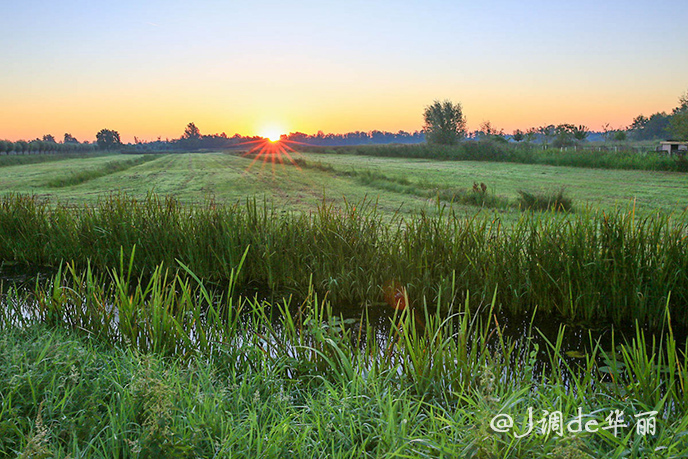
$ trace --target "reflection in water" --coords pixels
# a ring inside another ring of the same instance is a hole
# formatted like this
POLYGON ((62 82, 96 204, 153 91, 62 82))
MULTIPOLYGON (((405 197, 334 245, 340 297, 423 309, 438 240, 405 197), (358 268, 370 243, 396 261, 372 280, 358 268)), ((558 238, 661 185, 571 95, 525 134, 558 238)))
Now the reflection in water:
MULTIPOLYGON (((203 347, 212 351, 227 347, 242 349, 255 346, 271 358, 287 355, 292 359, 315 358, 309 349, 317 349, 323 338, 339 339, 344 338, 363 355, 369 357, 368 366, 380 358, 394 359, 394 346, 400 338, 402 323, 415 327, 421 337, 425 335, 426 321, 447 318, 437 316, 409 303, 404 288, 392 283, 386 289, 386 303, 365 307, 340 307, 335 309, 289 298, 285 300, 279 295, 245 291, 232 300, 234 311, 230 314, 225 309, 226 301, 218 299, 213 308, 235 322, 229 329, 236 333, 226 336, 208 325, 207 311, 196 317, 182 317, 184 333, 175 335, 173 349, 165 348, 168 352, 177 352, 203 343, 203 347), (405 315, 412 320, 403 323, 405 315)), ((486 310, 471 320, 477 322, 466 346, 484 345, 496 358, 506 348, 512 348, 519 365, 530 365, 541 375, 553 361, 549 354, 556 342, 561 354, 561 364, 574 370, 583 369, 587 355, 594 354, 601 359, 601 354, 593 350, 598 346, 609 355, 616 355, 614 345, 635 337, 635 329, 614 330, 609 326, 593 330, 577 326, 563 326, 549 317, 512 317, 498 310, 490 316, 486 310)), ((70 297, 60 312, 61 317, 54 317, 55 311, 46 311, 35 298, 38 285, 45 291, 56 272, 54 268, 4 264, 0 268, 0 280, 3 286, 2 306, 6 324, 20 325, 41 321, 49 321, 87 330, 98 330, 102 336, 119 341, 126 341, 122 331, 128 324, 120 324, 120 311, 113 301, 104 299, 95 305, 92 299, 70 297), (13 322, 8 322, 6 311, 19 311, 13 322)), ((141 349, 157 349, 152 334, 138 333, 134 345, 141 349)), ((450 337, 458 342, 464 325, 464 313, 456 313, 451 318, 454 336, 450 337)), ((153 327, 150 321, 158 319, 154 317, 135 326, 153 327)), ((686 337, 685 333, 676 336, 678 343, 685 343, 686 337)), ((644 329, 647 342, 654 340, 651 333, 644 329)), ((191 301, 202 303, 200 296, 191 301)))

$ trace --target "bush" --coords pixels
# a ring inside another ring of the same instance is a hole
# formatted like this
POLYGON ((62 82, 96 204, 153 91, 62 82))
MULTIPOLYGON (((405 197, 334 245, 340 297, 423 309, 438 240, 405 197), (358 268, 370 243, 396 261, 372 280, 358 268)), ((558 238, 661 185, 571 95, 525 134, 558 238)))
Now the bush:
POLYGON ((565 188, 563 187, 556 190, 534 192, 523 190, 518 190, 519 196, 518 200, 521 208, 531 210, 545 210, 564 211, 568 212, 573 211, 573 204, 571 199, 565 195, 565 188))

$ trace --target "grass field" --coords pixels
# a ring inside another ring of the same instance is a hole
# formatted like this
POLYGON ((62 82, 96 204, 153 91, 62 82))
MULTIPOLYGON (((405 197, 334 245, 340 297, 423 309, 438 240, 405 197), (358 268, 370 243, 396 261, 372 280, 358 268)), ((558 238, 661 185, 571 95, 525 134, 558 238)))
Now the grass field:
MULTIPOLYGON (((564 187, 578 209, 588 206, 607 211, 617 208, 627 209, 634 205, 639 216, 657 211, 681 214, 688 206, 688 174, 669 172, 612 170, 468 161, 457 162, 344 155, 330 155, 310 153, 293 155, 314 167, 296 168, 285 159, 285 164, 265 164, 237 154, 216 153, 163 155, 141 164, 128 164, 125 168, 112 167, 118 163, 132 162, 138 155, 112 155, 67 159, 43 163, 0 167, 0 190, 45 196, 72 203, 93 203, 104 193, 119 191, 141 198, 152 192, 163 195, 172 195, 187 203, 199 203, 212 196, 219 202, 232 203, 250 196, 264 197, 279 210, 313 211, 326 198, 342 204, 343 199, 356 203, 365 198, 378 201, 380 212, 389 213, 400 209, 404 213, 415 213, 422 209, 432 212, 437 207, 428 190, 445 188, 470 190, 474 183, 486 183, 489 192, 515 202, 519 189, 546 190, 564 187), (361 180, 361 174, 369 172, 384 176, 375 180, 361 180), (55 183, 60 181, 66 183, 56 189, 55 183), (354 170, 359 176, 350 175, 354 170)), ((470 214, 475 213, 476 207, 458 203, 457 208, 470 214)), ((501 213, 518 216, 518 209, 500 209, 501 213)))
POLYGON ((125 458, 262 457, 623 458, 688 458, 688 218, 688 175, 678 173, 591 169, 467 161, 460 162, 297 153, 298 165, 262 163, 236 154, 197 153, 160 155, 114 155, 54 158, 0 167, 0 276, 5 266, 50 267, 49 274, 22 289, 5 287, 0 303, 0 457, 120 457, 125 458), (517 207, 518 190, 557 189, 564 186, 575 205, 574 213, 531 213, 517 207), (595 421, 603 428, 593 432, 525 432, 528 409, 544 420, 557 412, 566 423, 595 421), (466 197, 483 182, 488 188, 490 208, 470 204, 467 198, 444 210, 431 195, 466 197), (655 413, 656 433, 642 434, 634 428, 640 413, 655 413), (497 433, 492 422, 497 413, 515 416, 514 429, 497 433), (586 345, 571 351, 564 342, 570 326, 586 345), (626 416, 622 432, 610 431, 614 409, 626 416), (333 305, 359 314, 347 319, 332 312, 333 305), (504 325, 515 318, 527 325, 515 331, 504 325), (370 316, 384 317, 385 327, 373 328, 370 316), (545 323, 555 334, 536 329, 545 323))

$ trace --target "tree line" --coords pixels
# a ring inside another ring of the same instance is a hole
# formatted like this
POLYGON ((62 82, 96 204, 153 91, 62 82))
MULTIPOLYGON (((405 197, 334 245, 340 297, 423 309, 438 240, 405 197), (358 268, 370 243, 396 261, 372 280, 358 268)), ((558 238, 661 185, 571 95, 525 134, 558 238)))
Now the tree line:
POLYGON ((669 140, 688 140, 688 90, 679 99, 679 105, 674 108, 670 114, 663 112, 658 112, 647 117, 642 114, 636 117, 628 128, 630 134, 633 139, 638 140, 671 139, 669 140))
POLYGON ((16 141, 0 140, 0 154, 49 154, 71 152, 91 152, 99 149, 104 150, 110 150, 118 148, 122 145, 118 131, 107 129, 103 129, 96 134, 96 141, 92 143, 88 141, 79 142, 74 136, 69 133, 64 134, 62 142, 58 142, 54 136, 50 134, 43 135, 42 138, 37 138, 31 141, 21 140, 16 141))
MULTIPOLYGON (((531 128, 525 131, 515 130, 512 135, 505 134, 503 130, 495 128, 489 121, 481 123, 480 129, 469 134, 466 130, 466 121, 461 104, 446 100, 442 101, 436 100, 426 107, 423 114, 425 123, 423 131, 429 144, 454 145, 466 138, 477 140, 488 140, 506 143, 511 140, 517 143, 523 142, 528 143, 538 142, 546 146, 563 147, 576 146, 587 140, 591 132, 586 126, 570 124, 549 125, 531 128)), ((642 115, 636 117, 631 125, 625 129, 612 129, 608 123, 604 125, 601 135, 603 140, 625 141, 628 135, 632 140, 654 140, 659 139, 688 140, 688 91, 679 97, 679 104, 670 115, 663 112, 654 114, 648 118, 642 115)))
MULTIPOLYGON (((452 102, 448 100, 440 101, 436 100, 424 109, 424 125, 423 131, 429 144, 454 145, 465 139, 480 141, 491 141, 505 144, 512 141, 518 144, 522 142, 526 144, 539 143, 546 147, 565 147, 579 145, 587 139, 591 133, 587 126, 570 124, 548 125, 530 128, 524 131, 517 129, 510 135, 492 125, 490 121, 481 122, 480 128, 470 133, 466 129, 466 121, 461 104, 452 102)), ((614 140, 625 140, 625 131, 614 131, 614 140)), ((605 140, 612 140, 611 135, 608 139, 605 133, 605 140)))
MULTIPOLYGON (((204 149, 212 149, 233 148, 264 140, 261 136, 244 136, 237 134, 230 137, 226 133, 214 134, 203 134, 195 123, 191 122, 186 127, 179 139, 159 139, 152 141, 144 141, 134 138, 134 144, 126 148, 133 150, 172 151, 177 150, 184 151, 204 149)), ((397 143, 404 144, 420 143, 425 141, 425 134, 421 131, 407 132, 401 130, 395 133, 386 131, 374 130, 372 131, 358 131, 341 134, 325 133, 321 131, 311 135, 301 132, 293 132, 282 135, 281 140, 291 142, 319 146, 336 146, 397 143)))

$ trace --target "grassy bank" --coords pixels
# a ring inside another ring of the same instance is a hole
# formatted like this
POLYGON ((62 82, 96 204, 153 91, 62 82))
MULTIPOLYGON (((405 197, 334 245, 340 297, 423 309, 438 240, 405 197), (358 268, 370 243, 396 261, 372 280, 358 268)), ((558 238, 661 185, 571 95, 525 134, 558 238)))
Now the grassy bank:
POLYGON ((3 155, 0 156, 0 167, 5 167, 21 165, 29 165, 49 162, 53 162, 70 159, 101 156, 105 154, 101 152, 85 152, 81 153, 53 153, 47 154, 43 153, 35 154, 25 154, 3 155))
POLYGON ((119 265, 121 250, 127 258, 135 249, 134 272, 148 275, 161 263, 175 270, 180 260, 201 278, 222 288, 248 247, 249 251, 238 284, 239 290, 254 287, 264 291, 290 292, 303 299, 311 286, 340 306, 358 307, 363 304, 384 304, 385 285, 399 285, 406 289, 412 304, 421 309, 427 305, 461 303, 470 290, 472 307, 489 301, 497 291, 497 307, 516 315, 529 314, 534 310, 570 321, 593 323, 599 321, 632 325, 635 320, 654 329, 663 325, 667 303, 676 326, 688 327, 688 228, 685 221, 662 215, 638 218, 632 213, 601 213, 581 211, 571 216, 524 213, 518 222, 505 228, 500 220, 480 215, 469 220, 441 207, 434 216, 383 219, 371 203, 357 203, 341 209, 326 203, 314 214, 284 214, 250 200, 246 205, 224 206, 210 202, 202 207, 185 206, 171 198, 150 197, 142 202, 123 196, 111 196, 92 208, 51 207, 37 198, 15 195, 0 200, 0 261, 57 266, 64 261, 74 261, 83 268, 88 263, 100 270, 119 265))
POLYGON ((119 457, 123 458, 250 457, 304 457, 562 458, 679 458, 688 453, 688 392, 688 350, 676 344, 670 329, 659 342, 649 342, 641 330, 633 340, 606 349, 592 342, 591 350, 575 364, 561 354, 560 339, 539 350, 527 337, 516 343, 504 337, 489 313, 480 314, 465 305, 457 305, 449 319, 431 313, 413 317, 407 309, 397 315, 383 348, 364 319, 356 326, 345 326, 328 312, 328 306, 313 294, 296 307, 216 295, 189 281, 192 272, 178 278, 158 269, 147 282, 131 282, 126 262, 110 271, 108 283, 87 270, 67 269, 31 294, 14 291, 3 298, 0 320, 0 456, 12 457, 119 457), (581 414, 582 423, 599 422, 597 432, 540 433, 540 424, 528 435, 527 410, 534 409, 534 422, 556 410, 567 427, 581 414), (636 430, 636 414, 655 411, 656 433, 641 435, 636 430), (497 414, 514 416, 516 427, 497 433, 491 422, 497 414), (615 410, 623 411, 625 426, 615 433, 604 419, 615 410), (548 356, 544 368, 537 357, 539 351, 548 356))
POLYGON ((616 148, 612 150, 576 149, 572 147, 543 149, 542 146, 514 145, 491 141, 465 141, 453 146, 429 145, 425 143, 409 145, 382 145, 331 147, 303 147, 304 151, 326 153, 389 157, 417 158, 458 161, 477 161, 504 162, 590 168, 665 171, 688 172, 688 160, 684 157, 676 156, 672 157, 652 151, 641 153, 634 150, 627 150, 616 148))

